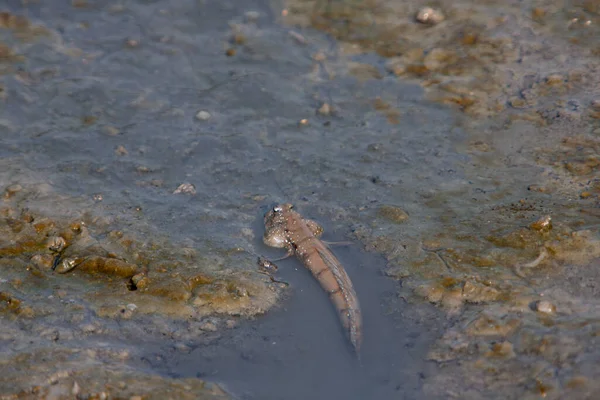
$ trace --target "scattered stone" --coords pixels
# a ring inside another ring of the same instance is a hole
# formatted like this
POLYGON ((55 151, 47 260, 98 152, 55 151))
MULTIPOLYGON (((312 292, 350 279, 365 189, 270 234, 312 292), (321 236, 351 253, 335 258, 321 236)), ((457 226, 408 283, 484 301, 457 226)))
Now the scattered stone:
POLYGON ((232 319, 230 319, 226 321, 225 326, 226 328, 231 329, 237 326, 237 321, 232 319))
POLYGON ((140 40, 138 39, 132 38, 128 38, 125 42, 126 47, 131 48, 135 48, 139 47, 140 43, 140 40))
POLYGON ((115 149, 115 154, 119 156, 123 156, 128 155, 128 152, 124 146, 120 145, 115 149))
POLYGON ((556 306, 550 302, 545 300, 542 300, 535 303, 535 310, 541 313, 548 314, 554 314, 556 311, 556 306))
POLYGON ((80 392, 80 388, 79 384, 75 381, 71 390, 71 394, 75 396, 77 396, 80 392))
POLYGON ((50 254, 36 254, 38 255, 34 255, 30 260, 30 263, 36 267, 43 270, 48 270, 52 268, 55 257, 54 255, 50 254))
POLYGON ((329 116, 331 113, 331 107, 328 103, 324 103, 317 111, 320 115, 327 116, 329 116))
POLYGON ((542 217, 530 225, 531 228, 537 231, 548 231, 552 229, 552 220, 551 216, 547 215, 542 217))
POLYGON ((140 166, 136 167, 136 172, 141 173, 147 173, 151 172, 151 169, 146 166, 140 166))
POLYGON ((74 269, 82 260, 79 258, 64 258, 60 263, 55 269, 55 273, 56 272, 60 274, 64 274, 74 269))
POLYGON ((211 118, 211 114, 209 112, 202 110, 198 112, 195 117, 196 119, 202 121, 206 121, 210 119, 211 118))
POLYGON ((177 343, 175 343, 174 348, 179 351, 183 353, 189 353, 192 349, 191 347, 183 343, 179 342, 177 343))
POLYGON ((431 25, 435 25, 442 22, 446 18, 441 11, 430 7, 424 7, 419 9, 415 17, 418 22, 425 24, 431 25))
POLYGON ((111 126, 106 126, 103 128, 103 132, 108 135, 111 136, 116 136, 120 134, 120 130, 118 128, 111 126))
POLYGON ((11 198, 12 197, 23 189, 21 185, 17 184, 14 184, 9 186, 5 189, 5 193, 4 197, 7 199, 11 198))
POLYGON ((559 74, 550 74, 552 75, 548 75, 545 79, 546 84, 553 86, 561 85, 563 84, 565 80, 563 76, 559 74))
POLYGON ((322 52, 318 52, 314 54, 313 53, 312 58, 314 61, 321 62, 325 61, 327 57, 326 57, 325 53, 322 52))
POLYGON ((66 243, 65 239, 59 236, 55 236, 48 239, 47 246, 48 247, 50 251, 58 253, 62 252, 66 245, 66 243))
POLYGON ((465 281, 463 288, 463 296, 465 300, 474 303, 478 303, 495 301, 500 297, 501 293, 495 288, 480 284, 475 282, 465 281))
POLYGON ((217 330, 217 328, 216 324, 210 321, 205 321, 200 325, 200 329, 204 331, 213 332, 217 330))
POLYGON ((487 357, 506 358, 511 358, 515 357, 514 347, 511 342, 505 341, 501 341, 503 342, 495 343, 491 346, 491 350, 486 354, 487 357))
POLYGON ((183 183, 172 193, 175 194, 188 194, 192 195, 196 194, 196 190, 194 185, 190 183, 183 183))
POLYGON ((89 323, 91 324, 86 324, 80 327, 81 331, 85 333, 93 333, 96 329, 96 328, 93 324, 89 323))
POLYGON ((392 222, 400 224, 406 221, 410 217, 405 211, 398 207, 394 206, 386 205, 381 205, 378 211, 379 216, 388 220, 392 222))
POLYGON ((534 184, 530 185, 526 188, 530 191, 533 191, 543 193, 548 193, 549 191, 550 190, 546 187, 534 184))

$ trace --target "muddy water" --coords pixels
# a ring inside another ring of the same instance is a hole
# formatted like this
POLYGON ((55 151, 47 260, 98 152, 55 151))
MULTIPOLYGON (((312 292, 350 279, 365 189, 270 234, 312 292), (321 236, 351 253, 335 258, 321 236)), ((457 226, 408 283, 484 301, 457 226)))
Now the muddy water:
POLYGON ((196 348, 187 355, 171 360, 168 371, 178 376, 195 375, 205 379, 222 383, 240 398, 289 399, 340 397, 355 399, 368 398, 384 399, 391 398, 420 398, 420 388, 426 375, 433 372, 433 365, 425 361, 422 356, 438 333, 439 316, 433 308, 425 306, 410 309, 398 295, 398 284, 381 274, 384 264, 380 257, 364 254, 358 249, 350 247, 334 249, 353 280, 364 314, 364 340, 360 361, 354 354, 327 296, 308 272, 295 260, 278 262, 282 272, 276 276, 292 285, 288 297, 276 310, 249 323, 247 329, 234 330, 209 346, 196 348))
POLYGON ((590 398, 597 389, 598 275, 599 115, 596 35, 598 23, 596 2, 438 3, 443 22, 422 25, 414 20, 421 3, 322 1, 281 2, 157 2, 5 4, 0 11, 0 179, 2 194, 0 229, 0 339, 2 347, 0 393, 7 398, 87 398, 300 398, 590 398), (332 306, 313 278, 295 259, 280 261, 278 277, 291 285, 279 286, 256 271, 256 255, 280 256, 262 244, 262 216, 274 203, 293 202, 301 213, 325 225, 325 240, 352 240, 353 245, 333 248, 353 280, 364 311, 365 333, 361 362, 353 357, 332 306))

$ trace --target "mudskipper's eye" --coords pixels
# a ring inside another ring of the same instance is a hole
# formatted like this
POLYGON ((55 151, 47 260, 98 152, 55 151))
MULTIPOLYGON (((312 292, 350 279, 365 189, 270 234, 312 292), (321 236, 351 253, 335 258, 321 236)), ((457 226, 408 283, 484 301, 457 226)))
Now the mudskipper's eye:
POLYGON ((273 209, 274 212, 280 212, 282 211, 282 207, 280 206, 275 206, 273 209))

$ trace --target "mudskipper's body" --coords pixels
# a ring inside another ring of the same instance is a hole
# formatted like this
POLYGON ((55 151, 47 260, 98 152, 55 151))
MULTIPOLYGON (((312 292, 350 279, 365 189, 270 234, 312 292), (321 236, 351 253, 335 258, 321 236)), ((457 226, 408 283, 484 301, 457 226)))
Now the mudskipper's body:
POLYGON ((339 315, 342 324, 357 354, 359 354, 362 337, 362 319, 359 302, 351 281, 343 267, 326 245, 319 238, 323 230, 316 222, 304 218, 298 213, 292 210, 293 206, 289 204, 283 204, 275 207, 264 216, 265 227, 264 242, 268 246, 288 249, 288 255, 295 255, 319 282, 322 288, 327 292, 339 315))

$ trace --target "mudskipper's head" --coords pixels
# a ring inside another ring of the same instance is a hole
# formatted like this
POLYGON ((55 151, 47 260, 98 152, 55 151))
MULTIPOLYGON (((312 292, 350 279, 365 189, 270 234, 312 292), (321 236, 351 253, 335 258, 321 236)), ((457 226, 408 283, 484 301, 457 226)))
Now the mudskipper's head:
POLYGON ((277 205, 265 214, 264 220, 265 226, 265 232, 263 238, 263 242, 270 247, 283 248, 288 245, 288 241, 286 233, 286 223, 287 219, 286 214, 293 209, 293 205, 288 203, 277 205))

